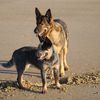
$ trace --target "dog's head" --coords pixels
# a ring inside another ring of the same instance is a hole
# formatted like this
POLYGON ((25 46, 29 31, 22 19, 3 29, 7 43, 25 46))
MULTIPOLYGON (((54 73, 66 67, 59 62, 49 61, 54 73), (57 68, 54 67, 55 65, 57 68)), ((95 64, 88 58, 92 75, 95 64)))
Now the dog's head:
POLYGON ((52 44, 49 39, 45 38, 47 39, 45 41, 40 43, 38 47, 37 56, 39 60, 50 59, 53 53, 53 49, 52 44))
POLYGON ((51 24, 53 20, 52 16, 51 11, 50 9, 47 10, 45 15, 42 15, 38 9, 39 8, 35 8, 36 20, 36 25, 37 25, 35 29, 34 30, 34 34, 35 32, 37 36, 42 37, 46 37, 46 36, 48 32, 51 28, 51 24))

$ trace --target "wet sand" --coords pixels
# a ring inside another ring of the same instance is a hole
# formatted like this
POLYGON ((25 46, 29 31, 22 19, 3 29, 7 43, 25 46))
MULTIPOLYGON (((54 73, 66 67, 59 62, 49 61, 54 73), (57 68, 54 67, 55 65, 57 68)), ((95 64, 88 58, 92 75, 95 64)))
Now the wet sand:
MULTIPOLYGON (((35 27, 36 24, 34 11, 35 7, 37 7, 44 13, 49 8, 51 8, 54 18, 59 18, 63 20, 67 23, 70 34, 69 35, 70 44, 69 45, 68 60, 68 64, 69 64, 73 74, 80 74, 84 73, 100 71, 100 52, 99 54, 100 48, 99 44, 100 36, 100 27, 99 29, 100 23, 100 1, 98 0, 53 0, 55 1, 49 0, 38 1, 36 0, 16 0, 18 1, 12 0, 0 0, 0 62, 7 61, 9 60, 13 51, 18 48, 25 46, 37 46, 39 42, 37 38, 34 34, 33 31, 35 27)), ((82 85, 74 86, 68 86, 67 92, 59 92, 59 90, 55 89, 49 89, 47 94, 45 95, 33 92, 20 90, 13 91, 14 96, 10 96, 6 93, 0 93, 0 100, 8 100, 15 99, 24 100, 29 99, 29 100, 33 99, 37 100, 41 98, 41 100, 52 100, 50 99, 59 100, 57 99, 64 100, 90 100, 88 99, 95 100, 99 100, 100 98, 100 84, 90 84, 88 85, 84 84, 80 84, 82 85)), ((15 68, 6 69, 0 66, 0 82, 8 80, 16 81, 16 75, 15 68)), ((25 76, 27 79, 34 82, 41 81, 40 77, 39 72, 36 68, 31 68, 25 76)))

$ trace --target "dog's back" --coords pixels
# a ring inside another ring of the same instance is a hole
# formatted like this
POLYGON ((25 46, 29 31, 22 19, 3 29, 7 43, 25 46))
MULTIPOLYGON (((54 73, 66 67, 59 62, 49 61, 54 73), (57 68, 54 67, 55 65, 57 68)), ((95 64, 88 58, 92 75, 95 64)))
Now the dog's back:
POLYGON ((68 29, 66 23, 60 19, 54 19, 54 22, 56 22, 60 24, 63 28, 67 36, 68 32, 68 29))
POLYGON ((28 64, 31 64, 40 69, 43 64, 43 61, 38 60, 37 55, 36 57, 37 48, 33 47, 22 47, 22 48, 15 50, 13 53, 11 60, 7 63, 2 64, 2 66, 6 67, 7 68, 8 68, 15 64, 17 67, 21 67, 16 69, 20 70, 19 69, 22 70, 20 69, 26 68, 24 67, 28 64))
POLYGON ((59 23, 62 27, 64 31, 66 40, 67 40, 67 41, 69 45, 69 33, 66 23, 60 19, 54 19, 54 22, 59 23))

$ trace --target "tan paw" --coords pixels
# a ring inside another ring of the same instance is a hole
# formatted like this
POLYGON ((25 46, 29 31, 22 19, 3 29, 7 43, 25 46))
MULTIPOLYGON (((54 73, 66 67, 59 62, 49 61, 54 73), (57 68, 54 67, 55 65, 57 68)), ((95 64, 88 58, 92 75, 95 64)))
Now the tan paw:
POLYGON ((47 87, 44 87, 42 90, 43 95, 44 94, 47 93, 47 87))
POLYGON ((65 73, 59 73, 61 74, 58 76, 63 77, 65 76, 65 73))

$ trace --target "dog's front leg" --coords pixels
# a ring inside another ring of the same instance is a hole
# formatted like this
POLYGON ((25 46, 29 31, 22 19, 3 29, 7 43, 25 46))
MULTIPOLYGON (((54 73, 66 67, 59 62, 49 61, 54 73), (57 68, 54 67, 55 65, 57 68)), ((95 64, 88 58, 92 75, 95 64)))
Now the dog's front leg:
POLYGON ((46 73, 44 68, 42 68, 41 71, 41 75, 43 87, 42 88, 42 93, 46 93, 47 91, 47 86, 46 77, 46 73))
POLYGON ((57 66, 54 68, 53 69, 55 81, 55 83, 58 89, 59 88, 60 89, 61 88, 61 84, 59 82, 59 68, 57 68, 57 66))

